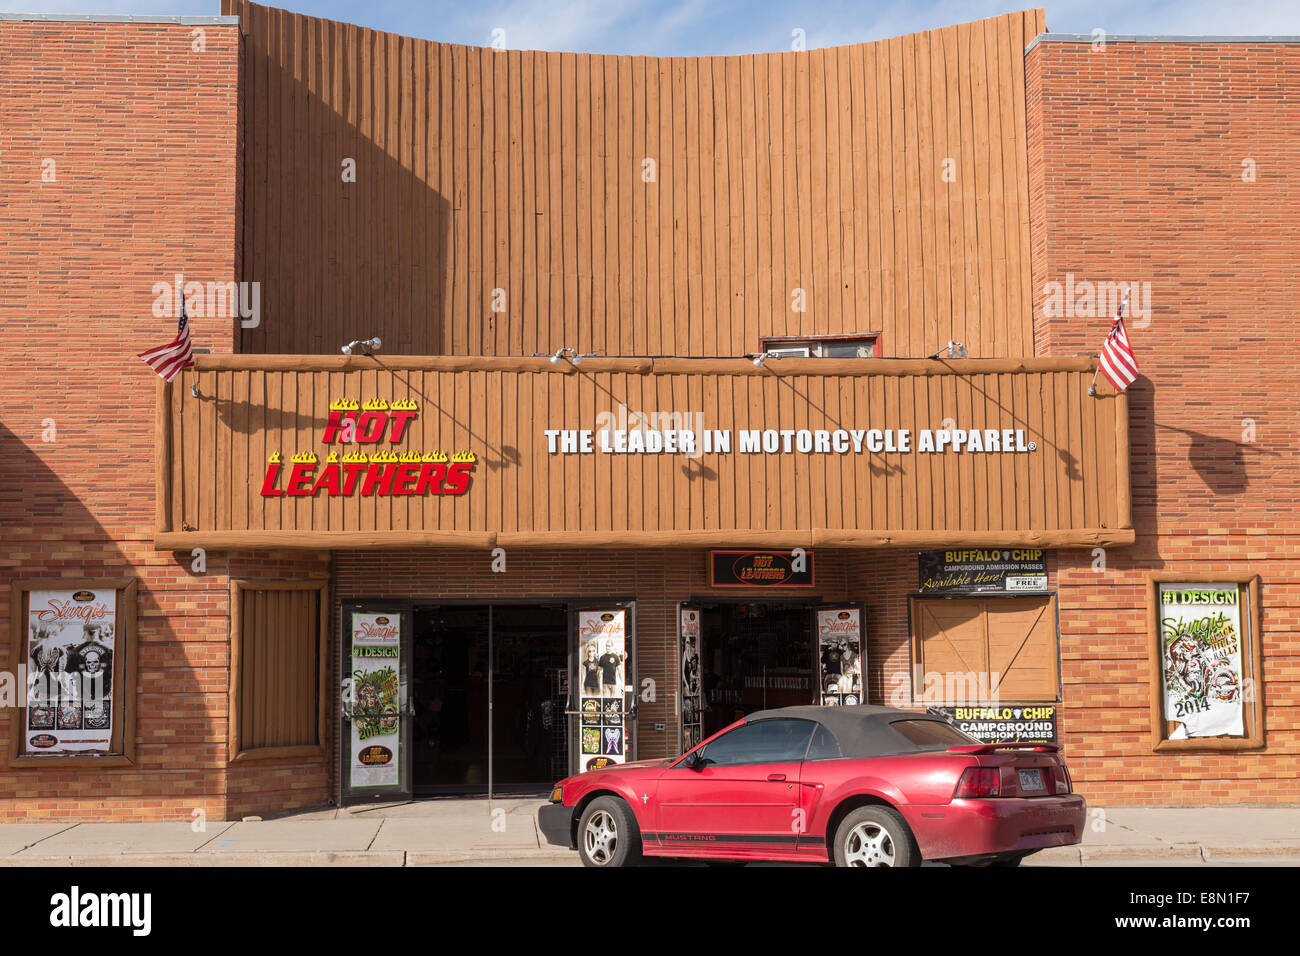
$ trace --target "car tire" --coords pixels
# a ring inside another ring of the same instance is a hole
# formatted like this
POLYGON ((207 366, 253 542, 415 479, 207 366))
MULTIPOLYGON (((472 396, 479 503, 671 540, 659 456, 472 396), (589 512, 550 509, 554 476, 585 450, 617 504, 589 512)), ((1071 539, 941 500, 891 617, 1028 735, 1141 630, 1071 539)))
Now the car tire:
POLYGON ((585 808, 580 818, 577 831, 577 847, 583 866, 607 868, 633 865, 641 859, 641 838, 634 815, 626 802, 618 798, 609 796, 596 798, 585 808))
POLYGON ((878 806, 865 806, 852 811, 839 824, 834 837, 833 858, 836 866, 876 866, 915 867, 921 864, 921 855, 909 827, 899 813, 891 808, 878 806))

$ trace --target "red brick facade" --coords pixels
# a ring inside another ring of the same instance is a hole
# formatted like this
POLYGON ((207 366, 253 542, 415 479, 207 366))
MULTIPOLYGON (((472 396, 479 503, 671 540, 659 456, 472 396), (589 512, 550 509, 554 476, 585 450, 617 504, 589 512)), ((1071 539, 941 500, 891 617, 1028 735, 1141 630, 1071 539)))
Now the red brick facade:
MULTIPOLYGON (((0 819, 189 819, 196 809, 217 820, 242 812, 238 794, 256 789, 260 806, 320 804, 324 769, 226 763, 230 576, 289 579, 328 572, 328 560, 273 554, 208 554, 206 573, 191 572, 191 555, 158 552, 153 548, 155 376, 134 355, 175 335, 176 320, 152 316, 153 285, 183 271, 188 281, 228 281, 235 277, 239 217, 238 150, 239 31, 229 25, 145 24, 0 21, 0 98, 3 108, 5 199, 0 208, 0 309, 8 374, 0 378, 0 503, 4 543, 0 551, 0 616, 8 629, 11 580, 108 576, 138 578, 137 765, 100 771, 9 769, 0 776, 0 819)), ((235 335, 230 320, 194 318, 195 347, 230 353, 235 335)), ((7 640, 0 642, 0 668, 16 672, 7 640)), ((13 730, 5 714, 4 746, 13 730)))
POLYGON ((1149 314, 1127 323, 1143 377, 1129 389, 1135 547, 1106 554, 1102 571, 1088 552, 1059 553, 1060 618, 1067 747, 1075 782, 1094 804, 1295 803, 1300 797, 1297 630, 1300 626, 1300 524, 1296 519, 1300 370, 1289 347, 1295 328, 1294 269, 1300 230, 1300 139, 1296 135, 1300 57, 1294 44, 1110 42, 1101 50, 1087 42, 1038 42, 1027 54, 1031 213, 1038 354, 1069 355, 1100 349, 1111 315, 1049 308, 1049 282, 1150 282, 1149 314), (1266 750, 1250 753, 1151 753, 1149 737, 1145 574, 1157 570, 1256 572, 1262 578, 1262 633, 1266 750))
MULTIPOLYGON (((1049 562, 1051 586, 1059 591, 1063 706, 1060 724, 1076 785, 1095 804, 1295 803, 1300 768, 1295 639, 1300 626, 1297 411, 1300 368, 1288 350, 1295 316, 1289 280, 1300 231, 1295 91, 1300 85, 1300 57, 1283 45, 1115 43, 1098 52, 1085 43, 1038 42, 1027 55, 1029 177, 1037 352, 1048 356, 1096 350, 1110 325, 1108 315, 1049 315, 1047 283, 1076 280, 1151 282, 1150 318, 1129 323, 1144 376, 1130 391, 1135 548, 1107 553, 1059 552, 1049 562), (1261 574, 1267 748, 1255 753, 1153 754, 1149 742, 1145 573, 1157 569, 1247 571, 1261 574)), ((708 594, 703 551, 511 552, 505 574, 491 574, 488 554, 417 551, 211 553, 203 574, 191 570, 192 556, 154 549, 154 378, 134 354, 171 338, 176 320, 150 315, 151 288, 179 271, 202 282, 232 280, 240 254, 239 29, 227 23, 198 28, 179 24, 0 22, 0 80, 7 187, 0 213, 0 313, 10 374, 0 379, 0 515, 0 620, 9 621, 9 585, 17 579, 130 575, 139 578, 137 763, 103 771, 10 769, 0 776, 0 821, 46 819, 218 819, 323 805, 337 795, 338 740, 325 759, 227 761, 231 578, 268 582, 330 576, 333 604, 366 596, 414 599, 633 598, 637 601, 638 676, 671 688, 676 672, 676 603, 708 594)), ((882 703, 908 674, 908 595, 917 585, 915 552, 819 552, 817 597, 866 602, 868 693, 882 703)), ((640 756, 664 756, 677 747, 671 696, 641 709, 640 756)), ((196 345, 230 353, 235 339, 230 319, 196 319, 196 345)), ((17 668, 4 640, 0 668, 17 668)), ((338 614, 334 615, 331 662, 338 654, 338 614)))

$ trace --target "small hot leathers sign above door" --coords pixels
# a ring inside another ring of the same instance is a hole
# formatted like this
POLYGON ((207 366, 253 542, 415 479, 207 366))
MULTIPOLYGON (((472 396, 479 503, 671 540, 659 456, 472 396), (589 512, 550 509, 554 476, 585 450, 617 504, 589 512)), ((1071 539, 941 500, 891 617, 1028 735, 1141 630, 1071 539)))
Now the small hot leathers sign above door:
POLYGON ((710 585, 716 587, 813 587, 813 552, 801 549, 789 551, 709 551, 710 585))
POLYGON ((343 452, 331 447, 322 463, 314 451, 302 451, 292 454, 286 478, 281 475, 285 464, 278 449, 269 455, 261 495, 266 496, 314 496, 320 492, 328 496, 373 495, 389 496, 462 495, 467 491, 477 458, 472 451, 422 451, 363 450, 365 446, 402 444, 411 423, 418 415, 418 405, 412 400, 371 399, 362 404, 347 398, 331 402, 328 421, 321 440, 324 445, 352 445, 355 449, 343 452))

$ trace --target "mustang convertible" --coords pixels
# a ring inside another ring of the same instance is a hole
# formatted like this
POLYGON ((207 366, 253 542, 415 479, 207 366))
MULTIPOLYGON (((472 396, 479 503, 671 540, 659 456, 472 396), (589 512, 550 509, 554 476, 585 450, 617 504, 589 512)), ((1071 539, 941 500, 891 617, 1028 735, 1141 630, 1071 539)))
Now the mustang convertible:
POLYGON ((981 744, 935 716, 877 706, 803 706, 755 712, 673 760, 630 763, 574 775, 559 782, 539 814, 539 825, 549 843, 576 849, 585 865, 610 867, 634 864, 642 855, 726 861, 767 860, 830 862, 842 866, 919 866, 924 859, 971 866, 1014 866, 1039 848, 1079 844, 1085 817, 1085 800, 1072 792, 1069 774, 1055 744, 981 744))

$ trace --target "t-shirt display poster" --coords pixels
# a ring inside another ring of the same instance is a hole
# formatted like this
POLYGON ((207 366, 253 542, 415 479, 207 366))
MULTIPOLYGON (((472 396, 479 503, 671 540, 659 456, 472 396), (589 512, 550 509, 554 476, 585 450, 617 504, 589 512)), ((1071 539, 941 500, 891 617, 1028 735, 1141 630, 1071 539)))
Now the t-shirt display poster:
POLYGON ((853 705, 865 702, 862 673, 861 632, 861 610, 855 607, 817 609, 818 646, 820 661, 820 703, 826 706, 853 705))
POLYGON ((628 730, 627 712, 630 708, 631 694, 627 686, 627 615, 624 609, 600 611, 578 611, 578 681, 580 694, 579 741, 579 771, 586 771, 626 762, 628 748, 627 734, 628 730))
POLYGON ((1159 584, 1160 623, 1165 719, 1178 724, 1168 739, 1243 735, 1242 648, 1240 588, 1234 583, 1217 584, 1159 584))
POLYGON ((400 703, 400 614, 353 613, 352 617, 351 650, 351 697, 352 701, 350 786, 355 787, 400 787, 400 703))
POLYGON ((117 606, 117 590, 111 589, 35 590, 28 593, 27 630, 27 718, 24 736, 26 754, 103 754, 111 752, 113 721, 113 668, 117 606))
POLYGON ((680 611, 679 627, 680 637, 681 684, 680 689, 681 710, 680 719, 682 731, 682 753, 689 750, 702 740, 702 708, 700 662, 700 613, 697 608, 683 607, 680 611))

